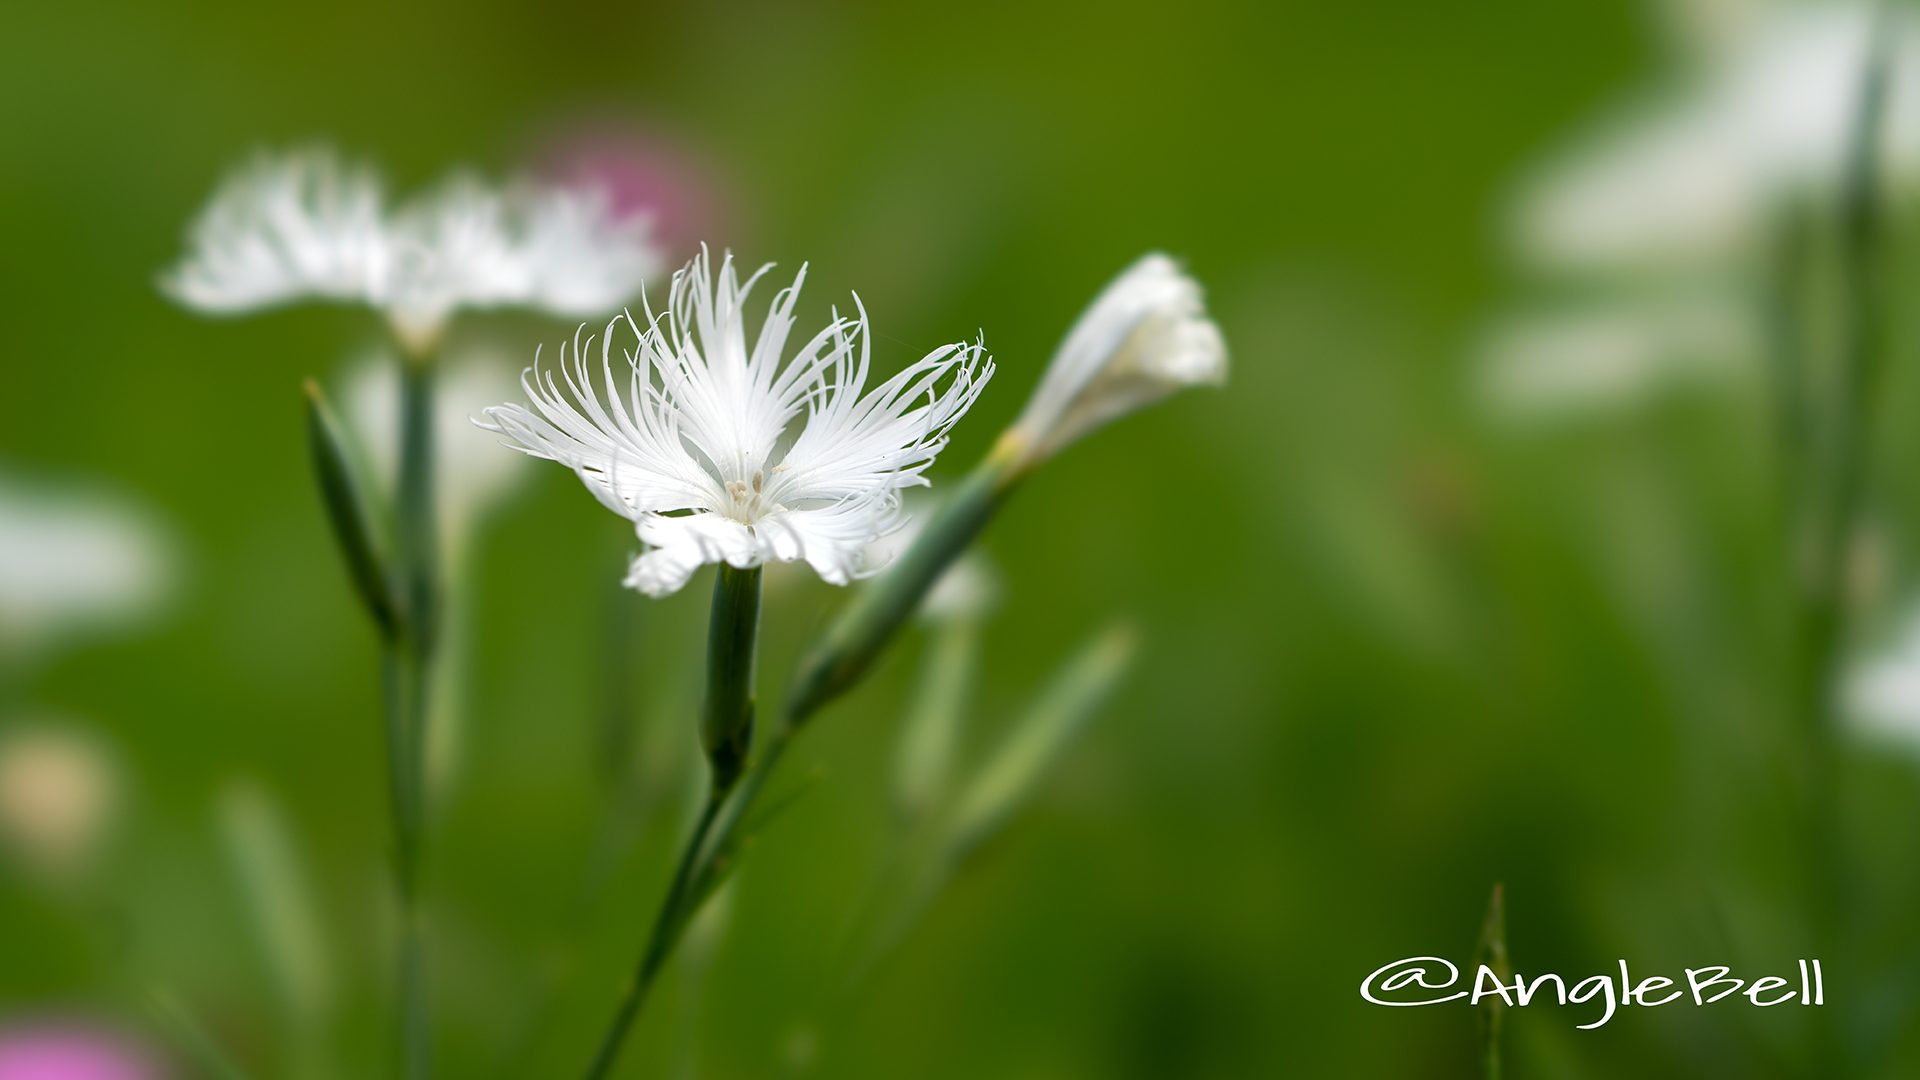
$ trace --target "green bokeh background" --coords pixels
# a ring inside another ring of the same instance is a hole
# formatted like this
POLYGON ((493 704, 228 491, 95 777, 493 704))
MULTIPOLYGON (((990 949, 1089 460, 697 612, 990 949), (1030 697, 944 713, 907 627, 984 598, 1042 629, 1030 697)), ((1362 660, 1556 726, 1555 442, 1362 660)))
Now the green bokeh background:
MULTIPOLYGON (((162 511, 187 562, 179 605, 155 626, 69 651, 17 678, 14 706, 87 718, 116 743, 129 785, 105 877, 80 901, 15 882, 0 891, 0 1012, 103 1014, 167 1042, 146 1001, 162 985, 258 1076, 293 1075, 293 1050, 215 827, 219 792, 249 776, 284 802, 309 864, 335 979, 327 1053, 338 1076, 379 1075, 387 1032, 384 796, 374 649, 330 545, 304 453, 298 384, 378 339, 365 312, 304 308, 214 323, 176 309, 153 286, 214 181, 247 150, 324 138, 381 163, 403 191, 462 163, 507 173, 550 132, 589 117, 663 134, 696 156, 719 190, 711 242, 750 261, 811 262, 810 311, 859 289, 886 365, 982 330, 1001 372, 931 476, 955 479, 1013 415, 1072 316, 1108 277, 1145 249, 1175 252, 1206 285, 1235 364, 1225 391, 1190 393, 1079 445, 1032 481, 985 539, 1008 584, 975 697, 973 739, 988 739, 1071 649, 1117 614, 1136 621, 1145 646, 1124 687, 1021 816, 851 1000, 836 996, 840 934, 884 835, 889 740, 921 643, 911 639, 795 753, 792 779, 818 777, 753 850, 704 979, 671 975, 622 1075, 774 1076, 811 1042, 818 1076, 896 1078, 1473 1076, 1474 1017, 1463 1007, 1382 1011, 1356 996, 1364 974, 1402 955, 1470 956, 1490 887, 1505 882, 1516 965, 1569 974, 1731 962, 1769 973, 1808 953, 1780 710, 1783 604, 1762 407, 1742 395, 1688 399, 1567 433, 1519 437, 1486 428, 1468 396, 1471 343, 1514 286, 1494 234, 1515 170, 1664 57, 1648 11, 1612 2, 1378 3, 796 5, 34 5, 11 12, 0 52, 6 375, 0 449, 9 468, 120 488, 162 511)), ((581 1066, 640 942, 698 773, 690 739, 708 578, 657 604, 616 589, 632 536, 560 469, 542 468, 488 523, 471 565, 463 756, 434 828, 436 1043, 446 1077, 569 1076, 581 1066), (617 680, 633 697, 646 785, 636 805, 609 802, 598 731, 608 694, 608 626, 634 620, 617 680), (631 845, 585 916, 570 906, 601 821, 616 813, 631 845)), ((1723 1006, 1636 1011, 1587 1033, 1588 1010, 1535 1008, 1511 1018, 1513 1076, 1764 1076, 1802 1060, 1806 1013, 1723 1006)), ((1916 799, 1902 762, 1852 759, 1859 906, 1891 926, 1864 951, 1901 970, 1916 799)), ((803 579, 769 596, 764 671, 770 696, 840 594, 803 579)), ((1828 990, 1900 1071, 1905 999, 1863 968, 1828 965, 1828 990)), ((461 326, 523 358, 570 327, 490 314, 461 326)), ((1911 481, 1885 479, 1897 571, 1911 481)))

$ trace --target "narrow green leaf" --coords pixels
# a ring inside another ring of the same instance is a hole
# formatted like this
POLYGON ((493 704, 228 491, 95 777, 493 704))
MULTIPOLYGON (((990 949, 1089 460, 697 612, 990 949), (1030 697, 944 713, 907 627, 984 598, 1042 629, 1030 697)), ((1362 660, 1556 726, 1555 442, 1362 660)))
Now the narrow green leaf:
MULTIPOLYGON (((1474 969, 1476 974, 1483 965, 1492 970, 1502 984, 1510 983, 1512 971, 1507 949, 1503 885, 1496 882, 1492 889, 1475 956, 1474 969)), ((1485 998, 1477 1008, 1481 1050, 1482 1074, 1485 1080, 1502 1080, 1503 1062, 1501 1040, 1506 1002, 1496 993, 1485 998)))
POLYGON ((171 1034, 178 1048, 198 1066, 198 1074, 218 1080, 249 1080, 248 1075, 236 1065, 228 1054, 177 996, 165 988, 155 987, 148 992, 151 1006, 161 1023, 171 1034))
POLYGON ((967 691, 975 676, 981 626, 973 619, 957 619, 934 627, 917 686, 902 727, 893 770, 894 806, 903 824, 921 820, 946 790, 968 696, 967 691))
POLYGON ((219 810, 221 826, 232 867, 239 883, 258 944, 290 1016, 302 1027, 312 1028, 322 1023, 329 1000, 331 977, 325 941, 313 903, 313 894, 292 828, 279 804, 260 785, 236 780, 223 792, 219 810))
POLYGON ((360 457, 317 382, 309 378, 304 385, 309 446, 328 518, 355 588, 371 617, 384 633, 391 634, 398 627, 386 554, 388 546, 383 543, 364 470, 356 467, 360 457))
POLYGON ((1134 654, 1137 636, 1129 625, 1111 625, 1067 661, 957 799, 946 846, 950 859, 959 860, 992 835, 1034 789, 1047 769, 1078 733, 1118 683, 1134 654))

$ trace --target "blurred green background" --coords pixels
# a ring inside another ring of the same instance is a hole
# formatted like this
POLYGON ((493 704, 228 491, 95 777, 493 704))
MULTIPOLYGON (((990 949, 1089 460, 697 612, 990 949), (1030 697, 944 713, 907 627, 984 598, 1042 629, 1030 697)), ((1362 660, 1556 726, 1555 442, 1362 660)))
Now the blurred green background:
MULTIPOLYGON (((1786 599, 1764 404, 1750 386, 1680 396, 1572 427, 1516 432, 1488 421, 1472 395, 1474 342, 1519 286, 1498 239, 1504 198, 1536 155, 1673 58, 1655 9, 1610 2, 1142 4, 817 4, 27 5, 0 43, 7 353, 0 463, 24 476, 115 489, 160 515, 183 567, 171 608, 142 626, 12 666, 0 702, 10 720, 69 716, 110 743, 121 790, 108 850, 86 881, 52 889, 11 871, 0 891, 0 1012, 104 1018, 153 1042, 195 1075, 151 1001, 158 987, 256 1076, 380 1074, 388 1036, 386 822, 374 648, 327 536, 301 433, 300 379, 338 380, 380 334, 367 312, 307 306, 215 323, 172 307, 154 288, 213 183, 252 148, 326 140, 381 164, 403 192, 462 164, 508 174, 579 125, 636 133, 704 179, 708 242, 749 262, 810 263, 809 317, 858 289, 888 366, 982 331, 1001 372, 932 474, 937 490, 986 450, 1085 301, 1139 252, 1171 251, 1205 284, 1235 365, 1225 391, 1189 393, 1076 446, 1025 488, 984 541, 1006 581, 968 731, 982 745, 1076 645, 1118 614, 1135 620, 1144 646, 1124 686, 1012 825, 856 992, 843 993, 843 937, 885 836, 891 736, 922 642, 912 639, 798 747, 787 783, 817 776, 754 849, 702 958, 683 958, 635 1039, 623 1075, 933 1077, 1475 1076, 1479 1042, 1466 1007, 1384 1011, 1358 999, 1362 976, 1404 955, 1470 960, 1490 887, 1505 882, 1515 966, 1574 975, 1727 962, 1770 974, 1809 954, 1783 693, 1786 599), (323 935, 312 1002, 282 1001, 221 831, 236 781, 283 806, 323 935)), ((560 469, 535 465, 474 541, 460 581, 469 628, 459 751, 438 807, 430 880, 438 1057, 446 1077, 570 1076, 582 1065, 644 935, 699 773, 692 742, 708 578, 663 603, 617 589, 633 537, 560 469), (607 759, 608 710, 633 722, 632 761, 607 759), (632 764, 640 794, 616 799, 606 778, 632 764)), ((1827 962, 1828 996, 1882 1076, 1920 1071, 1911 1025, 1916 796, 1908 762, 1860 753, 1847 760, 1856 879, 1844 884, 1876 963, 1827 962)), ((1766 1076, 1805 1064, 1807 1011, 1722 1005, 1629 1011, 1595 1032, 1583 1007, 1509 1014, 1512 1076, 1766 1076)), ((802 574, 768 594, 763 693, 770 698, 841 593, 802 574)), ((1878 494, 1895 594, 1920 500, 1892 422, 1878 494)), ((458 331, 518 366, 572 328, 521 316, 478 315, 458 331)))

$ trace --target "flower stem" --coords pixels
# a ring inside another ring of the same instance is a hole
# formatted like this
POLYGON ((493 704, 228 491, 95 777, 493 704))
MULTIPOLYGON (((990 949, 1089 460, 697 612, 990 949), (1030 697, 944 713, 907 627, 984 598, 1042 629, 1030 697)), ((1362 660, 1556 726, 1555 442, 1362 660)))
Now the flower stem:
POLYGON ((799 674, 784 712, 751 758, 754 707, 753 670, 759 606, 759 569, 740 571, 722 564, 716 584, 709 633, 708 685, 701 723, 713 777, 706 805, 683 851, 633 978, 585 1079, 600 1080, 609 1074, 651 986, 688 925, 728 871, 748 816, 791 741, 814 712, 856 684, 949 564, 974 540, 1027 470, 1017 446, 1009 443, 991 453, 970 475, 900 563, 853 602, 829 630, 799 674))
POLYGON ((393 794, 399 915, 398 991, 401 1011, 398 1053, 400 1075, 414 1080, 431 1076, 431 1039, 423 920, 420 912, 419 884, 424 853, 426 808, 425 755, 431 676, 439 599, 437 530, 435 521, 433 367, 430 357, 410 356, 402 361, 398 476, 395 485, 395 573, 402 617, 395 632, 385 637, 383 663, 386 685, 388 751, 393 794))
POLYGON ((723 564, 718 569, 710 614, 707 684, 701 719, 702 740, 711 766, 710 788, 701 813, 683 850, 633 976, 586 1076, 597 1080, 609 1074, 657 976, 704 897, 713 854, 708 842, 747 766, 752 745, 755 705, 755 671, 761 590, 761 567, 742 569, 723 564))
POLYGON ((746 764, 752 741, 755 705, 755 671, 762 574, 760 566, 741 569, 722 563, 716 576, 709 627, 709 658, 702 718, 702 741, 712 769, 712 789, 722 798, 733 788, 746 764))
MULTIPOLYGON (((1825 954, 1839 953, 1847 943, 1850 872, 1840 803, 1839 690, 1842 656, 1851 631, 1850 558, 1859 527, 1876 431, 1874 402, 1885 364, 1879 170, 1891 63, 1885 26, 1889 8, 1883 4, 1876 12, 1861 75, 1838 205, 1838 251, 1841 304, 1838 321, 1837 378, 1830 413, 1831 435, 1814 529, 1813 569, 1801 603, 1801 670, 1796 702, 1807 772, 1806 871, 1814 948, 1825 954)), ((1813 1059, 1822 1076, 1851 1072, 1850 1052, 1837 1021, 1823 1014, 1814 1021, 1813 1059)))
POLYGON ((640 961, 593 1061, 586 1073, 587 1080, 603 1080, 615 1065, 626 1038, 652 986, 698 904, 688 903, 702 866, 708 839, 726 801, 726 792, 712 786, 695 827, 680 856, 675 872, 651 929, 640 961))
MULTIPOLYGON (((1507 945, 1503 884, 1496 882, 1492 888, 1475 957, 1475 971, 1483 967, 1490 968, 1502 983, 1509 981, 1512 974, 1507 945)), ((1481 1074, 1484 1080, 1502 1080, 1504 1072, 1501 1040, 1505 1006, 1502 997, 1493 995, 1477 1009, 1481 1049, 1481 1074)))
POLYGON ((797 724, 857 683, 949 565, 980 533, 1028 469, 1012 443, 1004 442, 972 471, 927 525, 919 540, 884 574, 853 599, 806 660, 792 690, 791 722, 797 724))

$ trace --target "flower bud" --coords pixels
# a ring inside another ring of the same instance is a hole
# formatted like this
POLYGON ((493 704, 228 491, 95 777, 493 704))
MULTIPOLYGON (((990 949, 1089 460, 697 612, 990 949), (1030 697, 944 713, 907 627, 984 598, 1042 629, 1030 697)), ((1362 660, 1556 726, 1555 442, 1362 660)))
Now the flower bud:
POLYGON ((1079 319, 1060 346, 1024 412, 1006 438, 1016 445, 1027 463, 1036 463, 1109 421, 1145 407, 1187 386, 1223 384, 1227 373, 1226 349, 1218 327, 1206 314, 1201 287, 1169 257, 1156 253, 1143 256, 1109 285, 1079 319))

